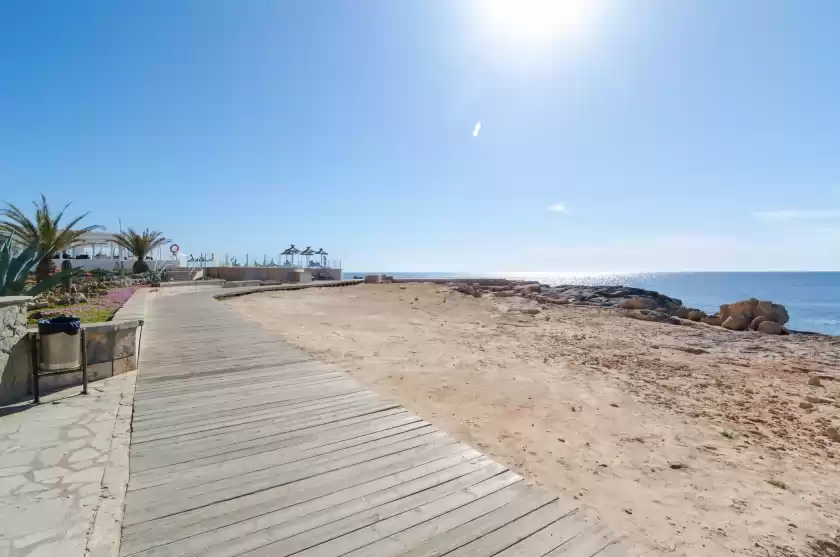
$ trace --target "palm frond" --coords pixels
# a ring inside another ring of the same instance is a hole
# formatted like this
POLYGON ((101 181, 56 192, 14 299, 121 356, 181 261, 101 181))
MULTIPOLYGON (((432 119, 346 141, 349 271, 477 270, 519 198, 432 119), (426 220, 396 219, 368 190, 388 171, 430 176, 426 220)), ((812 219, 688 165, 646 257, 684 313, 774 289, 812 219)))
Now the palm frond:
POLYGON ((5 222, 0 223, 0 232, 14 236, 18 244, 27 245, 37 243, 40 250, 50 257, 56 252, 72 247, 81 235, 87 232, 103 228, 97 224, 78 229, 74 228, 89 212, 75 218, 66 226, 62 229, 60 225, 66 211, 70 204, 65 205, 56 216, 52 216, 49 204, 46 198, 42 193, 40 201, 33 201, 35 212, 34 218, 30 218, 16 206, 10 203, 6 203, 6 207, 0 211, 0 217, 4 218, 5 222))
POLYGON ((126 249, 139 259, 144 259, 148 253, 152 252, 156 248, 172 241, 164 237, 161 232, 146 229, 140 234, 130 227, 127 231, 115 234, 112 241, 116 244, 126 249))

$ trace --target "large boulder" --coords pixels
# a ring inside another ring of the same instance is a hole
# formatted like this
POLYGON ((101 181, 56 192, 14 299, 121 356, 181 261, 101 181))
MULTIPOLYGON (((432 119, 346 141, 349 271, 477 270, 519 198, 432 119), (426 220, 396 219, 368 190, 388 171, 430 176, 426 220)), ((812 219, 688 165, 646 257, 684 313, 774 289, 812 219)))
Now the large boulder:
POLYGON ((699 322, 703 320, 707 316, 705 312, 698 310, 694 310, 688 313, 688 318, 692 321, 699 322))
POLYGON ((722 318, 718 314, 713 316, 708 316, 703 318, 702 321, 704 323, 715 326, 721 326, 723 322, 722 318))
POLYGON ((513 290, 521 295, 522 294, 532 292, 540 292, 541 287, 539 283, 527 283, 529 284, 524 284, 514 287, 513 290))
POLYGON ((639 310, 630 310, 621 314, 627 317, 644 321, 675 324, 679 326, 680 322, 678 318, 665 314, 645 309, 639 310))
POLYGON ((753 312, 753 316, 757 316, 765 317, 769 320, 784 325, 789 321, 789 315, 786 309, 783 305, 774 303, 770 301, 760 301, 753 312))
POLYGON ((723 327, 731 330, 740 331, 746 330, 752 320, 745 313, 736 313, 723 320, 722 325, 723 327))
POLYGON ((622 309, 635 310, 653 310, 660 306, 656 301, 651 298, 645 297, 634 297, 632 298, 626 298, 619 301, 618 307, 622 309))
POLYGON ((780 324, 773 321, 764 321, 759 324, 758 329, 761 332, 765 334, 777 335, 781 335, 784 329, 780 324))
POLYGON ((756 310, 759 304, 759 300, 755 298, 748 299, 730 304, 728 305, 732 315, 740 313, 756 316, 756 310))
POLYGON ((759 316, 754 318, 751 322, 749 326, 749 329, 754 331, 758 330, 761 323, 769 320, 767 317, 763 316, 759 316))
POLYGON ((675 316, 682 319, 688 319, 690 314, 692 310, 689 308, 684 306, 680 306, 675 312, 675 316))

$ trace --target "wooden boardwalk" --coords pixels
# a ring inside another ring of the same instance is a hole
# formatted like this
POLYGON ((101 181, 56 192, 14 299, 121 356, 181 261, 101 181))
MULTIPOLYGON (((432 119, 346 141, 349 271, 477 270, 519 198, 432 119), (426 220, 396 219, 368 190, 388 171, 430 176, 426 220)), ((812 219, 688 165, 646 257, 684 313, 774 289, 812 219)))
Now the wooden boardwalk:
POLYGON ((521 477, 393 403, 378 396, 343 372, 314 360, 240 317, 235 311, 211 297, 221 289, 148 298, 134 413, 128 489, 120 555, 124 557, 225 556, 385 557, 480 556, 614 556, 626 554, 595 516, 577 507, 576 500, 556 496, 526 483, 521 477))

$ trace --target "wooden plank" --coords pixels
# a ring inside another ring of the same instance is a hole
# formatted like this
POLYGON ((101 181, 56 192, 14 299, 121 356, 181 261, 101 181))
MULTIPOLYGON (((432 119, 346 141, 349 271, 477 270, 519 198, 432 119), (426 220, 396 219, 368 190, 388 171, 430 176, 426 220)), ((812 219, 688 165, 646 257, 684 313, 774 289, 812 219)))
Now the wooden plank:
POLYGON ((423 478, 414 485, 422 489, 465 474, 489 464, 488 460, 470 449, 465 450, 453 445, 433 452, 427 452, 419 458, 392 459, 384 464, 367 463, 339 470, 292 484, 264 490, 251 495, 203 507, 168 517, 125 527, 123 531, 123 541, 140 545, 138 539, 147 541, 150 547, 185 538, 280 511, 298 505, 304 505, 321 497, 332 497, 327 502, 337 504, 423 478), (450 469, 460 467, 453 473, 450 469))
POLYGON ((159 501, 161 493, 170 493, 177 491, 177 496, 182 503, 195 496, 201 496, 257 482, 274 481, 286 483, 294 478, 307 477, 323 469, 328 470, 339 468, 434 443, 453 444, 454 440, 432 428, 419 435, 398 439, 395 443, 388 439, 372 443, 373 447, 361 446, 352 447, 334 452, 281 464, 248 469, 247 463, 238 462, 224 474, 208 477, 206 481, 199 476, 194 482, 189 476, 185 481, 135 490, 128 493, 127 502, 134 505, 159 501))
POLYGON ((198 466, 179 473, 173 473, 146 479, 138 479, 131 490, 154 494, 161 491, 178 490, 214 482, 231 477, 241 478, 247 474, 259 472, 271 469, 273 473, 278 473, 281 469, 309 467, 338 458, 366 452, 374 449, 433 434, 437 431, 433 426, 426 425, 421 427, 410 427, 395 431, 388 430, 312 448, 308 450, 302 450, 296 447, 280 449, 256 455, 247 455, 220 463, 198 466))
POLYGON ((514 501, 479 518, 449 531, 446 536, 435 537, 399 555, 406 557, 438 557, 449 553, 522 517, 554 501, 555 497, 533 486, 528 486, 527 490, 514 501))
POLYGON ((288 403, 275 395, 264 395, 241 401, 236 401, 199 408, 176 409, 168 414, 137 420, 134 425, 134 431, 139 428, 146 430, 176 424, 186 424, 211 419, 223 415, 230 417, 266 410, 281 404, 287 408, 312 406, 332 401, 334 402, 367 398, 371 393, 361 390, 328 395, 322 394, 316 397, 309 397, 288 403))
POLYGON ((160 518, 229 499, 237 498, 273 487, 295 482, 331 471, 356 464, 406 452, 413 456, 430 449, 449 445, 454 443, 444 438, 429 442, 422 439, 412 442, 412 448, 406 449, 394 446, 378 450, 373 455, 363 454, 326 462, 317 466, 293 470, 279 478, 271 469, 250 474, 248 478, 232 478, 220 481, 208 486, 199 486, 175 493, 170 492, 168 497, 158 499, 152 502, 144 501, 134 504, 132 495, 138 492, 128 492, 126 499, 126 524, 160 518))
MULTIPOLYGON (((516 484, 486 496, 438 516, 402 530, 397 530, 411 522, 402 519, 402 524, 389 526, 386 530, 379 524, 369 528, 375 528, 377 534, 385 535, 390 531, 397 532, 368 545, 364 545, 345 555, 356 557, 388 557, 392 555, 398 555, 431 539, 488 514, 495 510, 512 502, 529 489, 522 481, 516 484)), ((417 523, 417 516, 412 516, 412 521, 417 523)))
POLYGON ((486 535, 447 554, 448 557, 487 557, 495 555, 516 544, 555 522, 570 512, 576 507, 567 502, 556 500, 486 535))
POLYGON ((401 408, 395 408, 386 411, 343 418, 303 428, 293 427, 291 431, 287 425, 279 423, 267 430, 263 427, 255 427, 250 430, 235 432, 231 434, 219 435, 199 441, 196 446, 186 443, 174 447, 170 447, 166 450, 132 451, 132 470, 140 471, 177 463, 185 463, 200 458, 234 452, 243 448, 259 446, 264 443, 270 447, 274 443, 305 438, 312 438, 331 431, 379 423, 386 419, 403 417, 407 420, 415 417, 401 408))
POLYGON ((211 453, 206 456, 191 454, 186 461, 138 471, 131 476, 138 479, 152 478, 171 474, 201 466, 218 463, 245 456, 260 454, 283 448, 299 447, 304 450, 329 444, 341 440, 348 440, 382 431, 396 430, 398 428, 418 428, 429 424, 414 415, 403 414, 337 428, 304 434, 289 434, 284 438, 273 441, 262 438, 224 446, 221 450, 211 453))
POLYGON ((354 393, 355 396, 338 398, 331 396, 315 400, 309 400, 287 404, 274 404, 266 408, 253 409, 249 412, 226 413, 216 416, 204 416, 194 420, 189 420, 162 425, 154 424, 150 427, 141 427, 137 432, 142 438, 138 440, 138 444, 147 438, 157 439, 161 432, 168 432, 173 436, 196 432, 196 428, 200 431, 209 426, 221 427, 254 421, 262 421, 274 418, 304 416, 309 414, 318 415, 325 411, 355 406, 363 404, 372 405, 381 403, 379 397, 372 393, 354 393))
MULTIPOLYGON (((266 529, 257 541, 263 545, 249 551, 249 557, 284 557, 292 554, 309 557, 341 554, 366 544, 365 540, 378 540, 377 529, 366 528, 375 524, 385 528, 399 528, 399 524, 410 524, 413 517, 427 516, 461 506, 470 501, 497 491, 522 480, 511 472, 496 474, 494 470, 479 470, 473 474, 397 500, 312 529, 308 529, 287 538, 282 530, 280 535, 266 529), (478 478, 485 478, 481 483, 468 484, 478 478), (389 522, 390 517, 396 520, 389 522)), ((228 552, 226 548, 213 548, 205 553, 206 557, 220 557, 241 554, 234 552, 228 552)), ((240 547, 234 547, 234 551, 240 551, 240 547)))
POLYGON ((398 406, 391 403, 374 404, 370 403, 364 403, 345 406, 337 409, 333 409, 314 418, 309 414, 293 419, 285 418, 281 416, 274 421, 242 421, 242 423, 234 424, 187 433, 182 433, 168 437, 143 440, 132 441, 132 448, 139 451, 148 450, 156 450, 172 446, 183 446, 184 443, 256 428, 260 431, 269 431, 280 432, 306 428, 350 417, 370 415, 384 411, 398 408, 398 406), (271 426, 277 426, 276 430, 271 426))
POLYGON ((388 503, 422 493, 425 498, 473 485, 486 478, 504 471, 503 467, 483 457, 406 482, 389 484, 382 481, 374 482, 312 500, 215 529, 162 546, 158 546, 145 553, 140 553, 142 557, 160 557, 194 553, 200 550, 205 550, 214 555, 238 555, 266 544, 266 539, 279 540, 373 509, 379 508, 388 503))
POLYGON ((587 528, 588 523, 578 509, 574 509, 557 521, 496 555, 496 557, 524 557, 541 556, 557 549, 574 538, 587 528))

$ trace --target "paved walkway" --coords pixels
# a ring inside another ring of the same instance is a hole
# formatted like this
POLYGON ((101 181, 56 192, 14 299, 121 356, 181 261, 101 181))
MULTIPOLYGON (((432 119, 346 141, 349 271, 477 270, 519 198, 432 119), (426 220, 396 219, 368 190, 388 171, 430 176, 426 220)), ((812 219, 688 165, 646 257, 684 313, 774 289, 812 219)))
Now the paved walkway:
POLYGON ((230 307, 211 298, 221 290, 148 297, 130 451, 131 474, 126 501, 121 550, 122 557, 229 556, 412 556, 617 556, 625 553, 594 516, 577 507, 575 500, 559 498, 525 482, 519 476, 390 401, 384 400, 342 372, 314 360, 238 316, 230 307))
POLYGON ((43 397, 40 405, 34 406, 28 401, 0 408, 0 557, 95 557, 117 555, 123 501, 122 496, 128 476, 128 449, 133 391, 136 372, 129 373, 90 384, 88 396, 81 396, 81 387, 73 387, 43 397))

